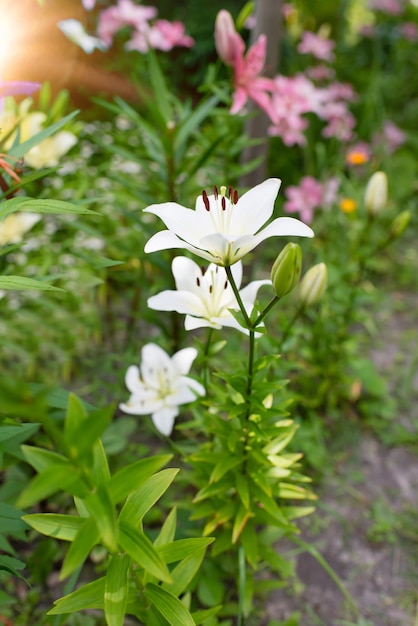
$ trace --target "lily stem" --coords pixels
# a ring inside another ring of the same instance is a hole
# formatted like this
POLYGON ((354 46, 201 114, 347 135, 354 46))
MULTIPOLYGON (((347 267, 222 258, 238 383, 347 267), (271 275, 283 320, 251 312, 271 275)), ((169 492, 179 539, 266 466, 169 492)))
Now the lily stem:
POLYGON ((235 296, 241 312, 244 318, 246 325, 249 330, 254 327, 248 315, 243 303, 238 289, 233 276, 230 266, 225 266, 225 270, 229 281, 235 296))
POLYGON ((207 393, 209 378, 209 353, 213 332, 213 328, 209 328, 203 354, 203 369, 202 373, 203 383, 207 393))

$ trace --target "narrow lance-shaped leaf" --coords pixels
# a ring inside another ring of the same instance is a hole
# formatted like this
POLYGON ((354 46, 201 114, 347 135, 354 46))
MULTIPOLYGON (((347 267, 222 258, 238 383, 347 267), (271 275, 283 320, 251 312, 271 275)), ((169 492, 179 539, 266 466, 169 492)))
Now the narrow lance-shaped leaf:
POLYGON ((157 611, 163 615, 169 622, 171 626, 195 626, 195 623, 190 613, 176 596, 164 589, 152 583, 149 583, 144 590, 144 594, 153 605, 157 611))
POLYGON ((166 582, 171 582, 172 580, 166 565, 146 535, 138 529, 126 523, 122 523, 119 528, 119 541, 120 545, 138 565, 153 576, 166 582))
POLYGON ((146 513, 159 499, 166 491, 178 472, 178 469, 166 469, 152 476, 140 487, 134 492, 129 495, 124 506, 121 511, 119 518, 120 522, 127 522, 132 525, 138 525, 146 513))
POLYGON ((64 290, 60 288, 51 285, 40 280, 18 276, 11 275, 0 276, 0 289, 4 290, 23 291, 31 290, 52 291, 59 291, 63 292, 64 290))
POLYGON ((63 579, 67 577, 79 567, 86 559, 94 546, 99 542, 100 536, 98 529, 93 518, 85 518, 68 551, 64 560, 60 575, 60 579, 63 579))
POLYGON ((13 146, 9 151, 9 155, 19 159, 25 156, 28 151, 45 139, 53 135, 78 114, 78 111, 74 111, 57 122, 37 133, 27 140, 22 143, 13 146))
POLYGON ((117 503, 123 500, 130 492, 134 491, 142 484, 153 474, 159 470, 171 460, 172 455, 155 455, 155 456, 139 460, 129 465, 124 467, 114 474, 110 480, 108 488, 113 502, 117 503))
POLYGON ((107 626, 123 626, 125 614, 128 595, 128 580, 130 561, 130 557, 125 554, 116 554, 111 557, 108 567, 106 578, 104 601, 104 606, 107 626))
POLYGON ((83 518, 62 514, 53 514, 45 513, 43 514, 31 514, 23 516, 22 519, 33 528, 39 532, 45 535, 66 541, 73 541, 84 522, 83 518))
POLYGON ((80 611, 84 609, 104 609, 104 602, 105 586, 106 580, 104 576, 92 582, 87 584, 73 592, 54 602, 54 607, 48 613, 48 615, 57 615, 65 613, 71 613, 80 611))

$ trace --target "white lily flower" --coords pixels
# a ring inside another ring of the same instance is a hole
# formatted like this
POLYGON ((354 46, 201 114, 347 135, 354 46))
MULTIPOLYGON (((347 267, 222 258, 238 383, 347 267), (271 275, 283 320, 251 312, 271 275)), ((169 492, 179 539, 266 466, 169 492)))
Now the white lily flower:
MULTIPOLYGON (((167 290, 149 298, 147 304, 152 309, 163 311, 175 311, 181 314, 185 314, 185 327, 187 331, 202 327, 208 327, 219 329, 225 326, 235 328, 247 334, 248 330, 242 327, 228 309, 239 310, 239 306, 231 286, 228 280, 225 269, 213 263, 209 265, 207 269, 203 268, 187 257, 176 257, 171 264, 177 290, 167 290)), ((259 280, 252 282, 239 292, 247 314, 250 315, 254 305, 258 290, 263 285, 271 285, 271 280, 259 280)), ((232 266, 231 271, 238 290, 241 285, 243 271, 241 261, 232 266)))
POLYGON ((149 343, 142 348, 140 368, 133 365, 128 368, 125 378, 126 385, 131 394, 127 403, 120 404, 120 409, 125 413, 137 415, 144 415, 151 414, 152 420, 155 426, 162 434, 169 436, 173 429, 175 417, 179 414, 179 406, 183 404, 193 402, 197 396, 205 396, 205 389, 201 384, 186 375, 190 370, 191 366, 197 355, 197 350, 191 347, 180 350, 171 357, 161 348, 157 344, 149 343))
POLYGON ((196 199, 195 211, 173 202, 151 205, 144 210, 156 215, 164 222, 168 229, 155 234, 146 244, 144 252, 152 252, 165 249, 181 248, 186 249, 200 257, 222 266, 228 266, 234 264, 264 240, 274 236, 300 236, 313 237, 313 231, 306 225, 294 218, 286 217, 277 218, 262 229, 273 213, 275 200, 281 184, 279 179, 271 178, 251 189, 238 199, 238 192, 222 186, 219 194, 216 187, 213 195, 208 196, 205 192, 196 199))
POLYGON ((89 35, 80 21, 71 18, 66 20, 62 20, 58 22, 58 27, 65 36, 71 41, 83 49, 84 53, 91 54, 96 48, 102 51, 106 50, 108 46, 102 39, 89 35))

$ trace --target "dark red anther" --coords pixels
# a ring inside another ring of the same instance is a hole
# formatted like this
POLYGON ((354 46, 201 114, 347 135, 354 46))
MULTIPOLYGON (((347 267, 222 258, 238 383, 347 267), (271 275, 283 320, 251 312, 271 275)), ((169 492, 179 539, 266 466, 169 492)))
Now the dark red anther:
POLYGON ((238 201, 239 197, 238 195, 238 191, 236 190, 234 190, 233 195, 233 204, 235 204, 236 205, 238 201))
POLYGON ((207 268, 203 266, 201 266, 201 270, 202 276, 204 276, 206 272, 206 270, 207 268))
POLYGON ((209 293, 212 294, 213 288, 213 287, 211 284, 209 287, 209 293))
POLYGON ((197 286, 200 287, 200 280, 198 276, 196 279, 197 286))
POLYGON ((224 285, 224 289, 227 289, 228 285, 228 281, 226 280, 224 285))
POLYGON ((202 195, 203 200, 205 207, 207 211, 210 211, 210 205, 209 200, 207 194, 205 190, 203 190, 202 195))
POLYGON ((216 201, 218 198, 218 189, 216 185, 214 185, 214 194, 216 201))
POLYGON ((228 193, 228 197, 231 199, 233 196, 233 192, 234 190, 232 186, 229 186, 228 193))
POLYGON ((222 196, 221 201, 221 206, 223 211, 227 210, 226 209, 226 201, 224 196, 222 196))

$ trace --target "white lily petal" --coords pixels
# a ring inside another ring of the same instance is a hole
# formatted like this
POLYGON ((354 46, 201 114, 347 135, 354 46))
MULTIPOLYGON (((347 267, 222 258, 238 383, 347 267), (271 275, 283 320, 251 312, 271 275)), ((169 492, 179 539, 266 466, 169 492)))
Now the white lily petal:
MULTIPOLYGON (((188 347, 181 350, 174 354, 172 358, 172 362, 176 369, 183 375, 188 374, 191 368, 192 364, 196 358, 198 353, 196 349, 192 347, 188 347)), ((190 381, 195 382, 193 379, 187 379, 190 381)))
POLYGON ((142 388, 143 386, 140 379, 140 372, 138 367, 134 365, 129 366, 125 375, 125 382, 126 386, 131 393, 137 392, 137 390, 142 388))
POLYGON ((275 200, 280 189, 281 181, 276 178, 270 178, 246 192, 239 200, 232 213, 230 225, 230 231, 236 233, 240 236, 251 233, 256 233, 267 221, 273 213, 275 200))
POLYGON ((174 249, 185 249, 208 261, 214 261, 214 256, 207 251, 196 247, 185 242, 181 239, 173 232, 168 230, 164 230, 157 233, 150 238, 144 247, 144 251, 147 253, 163 250, 174 249))
POLYGON ((170 379, 173 375, 173 367, 170 358, 166 352, 156 344, 150 343, 142 347, 141 356, 141 365, 140 369, 142 378, 145 384, 157 389, 161 384, 161 373, 163 373, 165 379, 170 379))
POLYGON ((192 260, 187 257, 179 256, 174 258, 172 265, 172 271, 175 281, 176 287, 178 291, 189 291, 194 292, 198 291, 198 283, 202 275, 201 268, 192 260))
POLYGON ((168 437, 172 432, 174 424, 175 418, 178 414, 178 410, 176 408, 166 407, 152 415, 152 420, 155 426, 160 433, 168 437))
POLYGON ((175 311, 181 314, 186 314, 191 313, 201 315, 205 312, 200 298, 193 293, 185 291, 166 290, 149 298, 147 302, 148 307, 155 310, 164 311, 175 311))
POLYGON ((231 255, 231 249, 233 245, 232 241, 221 232, 207 234, 199 240, 199 244, 203 249, 211 251, 212 257, 212 262, 222 265, 229 265, 236 261, 229 262, 231 255))
POLYGON ((165 202, 167 203, 155 204, 148 207, 143 211, 154 214, 161 219, 169 230, 173 232, 185 241, 194 244, 207 232, 207 227, 203 222, 195 210, 187 208, 175 202, 165 202))
POLYGON ((135 395, 131 396, 127 403, 120 403, 119 407, 122 411, 128 414, 139 415, 149 415, 156 411, 162 409, 163 403, 160 399, 156 398, 154 392, 153 397, 154 398, 146 400, 142 395, 135 395))
POLYGON ((180 386, 173 395, 167 398, 167 404, 179 406, 178 405, 190 403, 195 401, 199 395, 204 395, 205 391, 201 385, 195 381, 186 377, 183 377, 180 386), (192 387, 192 383, 196 383, 194 390, 192 387))
POLYGON ((223 325, 212 321, 206 318, 200 318, 194 317, 190 315, 186 315, 185 320, 185 329, 189 331, 190 330, 194 330, 199 328, 208 327, 216 329, 221 329, 223 325))
POLYGON ((260 280, 254 281, 250 283, 240 291, 240 294, 247 312, 247 313, 251 313, 259 288, 264 285, 273 285, 270 279, 266 279, 264 280, 260 280), (247 310, 247 304, 249 307, 247 310))

